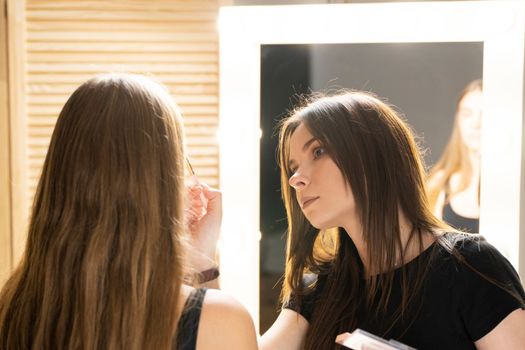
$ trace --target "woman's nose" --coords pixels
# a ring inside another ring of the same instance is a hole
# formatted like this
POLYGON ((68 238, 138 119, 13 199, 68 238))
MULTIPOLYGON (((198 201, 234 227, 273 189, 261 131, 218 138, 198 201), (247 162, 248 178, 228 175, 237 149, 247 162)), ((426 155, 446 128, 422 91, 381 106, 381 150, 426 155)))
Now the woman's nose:
POLYGON ((300 190, 307 186, 309 182, 307 177, 304 174, 296 172, 290 177, 289 182, 290 186, 294 188, 296 190, 300 190))

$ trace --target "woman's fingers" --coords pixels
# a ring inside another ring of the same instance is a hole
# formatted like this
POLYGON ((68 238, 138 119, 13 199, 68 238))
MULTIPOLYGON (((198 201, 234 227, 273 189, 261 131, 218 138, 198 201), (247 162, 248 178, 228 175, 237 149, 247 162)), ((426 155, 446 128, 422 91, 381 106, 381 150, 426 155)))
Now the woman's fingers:
POLYGON ((201 220, 207 213, 208 209, 208 200, 203 192, 204 185, 198 184, 197 185, 190 187, 188 192, 189 194, 189 201, 187 211, 189 221, 192 222, 201 220))

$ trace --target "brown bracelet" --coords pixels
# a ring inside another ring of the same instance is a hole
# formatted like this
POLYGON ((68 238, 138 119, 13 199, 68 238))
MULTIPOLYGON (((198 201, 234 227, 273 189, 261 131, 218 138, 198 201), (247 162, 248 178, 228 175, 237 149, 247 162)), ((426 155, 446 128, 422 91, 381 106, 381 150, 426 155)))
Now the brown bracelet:
POLYGON ((212 268, 202 271, 196 275, 196 279, 197 283, 202 284, 213 280, 218 278, 220 274, 218 267, 212 267, 212 268))

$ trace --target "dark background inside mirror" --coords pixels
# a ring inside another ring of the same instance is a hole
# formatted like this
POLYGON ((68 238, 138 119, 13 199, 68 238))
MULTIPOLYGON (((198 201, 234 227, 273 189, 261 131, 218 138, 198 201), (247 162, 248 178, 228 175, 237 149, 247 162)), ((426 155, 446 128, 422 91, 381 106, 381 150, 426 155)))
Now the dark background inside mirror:
POLYGON ((280 195, 279 170, 276 163, 277 123, 299 100, 295 95, 321 91, 330 92, 341 88, 364 90, 374 93, 401 111, 418 137, 428 168, 438 160, 451 132, 458 95, 464 86, 473 79, 482 78, 483 46, 481 42, 457 43, 406 43, 348 44, 284 45, 262 45, 261 50, 261 144, 260 191, 261 195, 260 216, 262 238, 261 243, 261 312, 260 329, 263 333, 271 324, 278 313, 278 297, 280 289, 280 278, 284 272, 286 216, 280 195))

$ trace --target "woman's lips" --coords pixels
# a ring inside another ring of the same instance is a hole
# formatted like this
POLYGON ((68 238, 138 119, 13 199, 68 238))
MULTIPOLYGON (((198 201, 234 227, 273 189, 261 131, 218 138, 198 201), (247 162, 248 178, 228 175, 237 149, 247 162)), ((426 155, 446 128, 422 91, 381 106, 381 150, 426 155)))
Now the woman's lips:
POLYGON ((308 197, 303 200, 302 207, 303 210, 307 208, 309 206, 320 197, 308 197))

